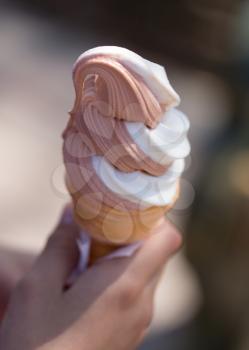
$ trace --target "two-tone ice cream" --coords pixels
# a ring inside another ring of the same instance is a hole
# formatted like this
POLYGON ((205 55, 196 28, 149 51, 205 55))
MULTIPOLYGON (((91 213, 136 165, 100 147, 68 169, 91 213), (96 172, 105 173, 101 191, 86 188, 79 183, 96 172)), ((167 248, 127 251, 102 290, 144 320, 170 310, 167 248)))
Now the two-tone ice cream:
POLYGON ((171 86, 163 67, 151 62, 124 48, 112 46, 105 46, 88 50, 79 57, 74 66, 73 75, 76 96, 70 119, 63 135, 64 139, 63 153, 66 170, 66 182, 73 200, 76 221, 97 241, 109 245, 127 244, 144 238, 159 229, 164 224, 165 214, 177 199, 179 192, 179 179, 184 169, 185 159, 191 150, 187 137, 189 122, 186 116, 175 108, 180 102, 180 98, 171 86))

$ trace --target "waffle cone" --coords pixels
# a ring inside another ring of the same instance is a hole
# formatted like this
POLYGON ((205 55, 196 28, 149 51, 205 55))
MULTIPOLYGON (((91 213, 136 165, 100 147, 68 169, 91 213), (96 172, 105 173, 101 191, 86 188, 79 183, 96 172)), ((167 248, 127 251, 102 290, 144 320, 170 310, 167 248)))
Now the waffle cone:
POLYGON ((90 261, 92 263, 101 257, 110 253, 118 247, 142 240, 161 229, 165 221, 165 215, 175 203, 179 193, 179 186, 175 197, 169 205, 158 207, 160 206, 154 206, 147 208, 143 208, 136 210, 129 210, 120 203, 118 206, 114 207, 107 206, 104 202, 99 201, 98 194, 85 195, 83 199, 67 184, 68 188, 71 193, 74 205, 74 214, 75 220, 81 228, 91 235, 93 240, 90 261))

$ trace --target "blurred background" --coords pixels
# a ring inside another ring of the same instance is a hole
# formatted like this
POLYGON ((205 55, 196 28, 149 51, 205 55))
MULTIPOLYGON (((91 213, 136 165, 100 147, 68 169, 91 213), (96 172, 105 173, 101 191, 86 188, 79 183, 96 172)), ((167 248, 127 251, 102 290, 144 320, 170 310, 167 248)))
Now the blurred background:
POLYGON ((183 232, 185 244, 182 250, 172 261, 164 274, 156 296, 155 317, 149 333, 139 350, 187 350, 204 349, 249 350, 249 1, 231 0, 127 1, 101 0, 48 0, 38 1, 23 0, 0 2, 0 155, 1 163, 0 186, 0 246, 3 251, 38 252, 58 219, 63 206, 69 199, 64 186, 61 148, 62 144, 61 133, 66 124, 74 97, 71 75, 72 65, 76 58, 85 50, 99 45, 117 45, 126 47, 151 60, 165 66, 170 81, 182 99, 180 109, 187 114, 191 122, 189 137, 192 145, 192 153, 187 162, 187 169, 182 180, 182 195, 169 216, 183 232))

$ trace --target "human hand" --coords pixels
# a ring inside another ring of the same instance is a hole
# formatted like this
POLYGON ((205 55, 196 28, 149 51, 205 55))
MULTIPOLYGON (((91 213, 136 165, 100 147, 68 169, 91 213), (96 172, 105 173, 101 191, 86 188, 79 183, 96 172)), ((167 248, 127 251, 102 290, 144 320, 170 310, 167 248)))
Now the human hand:
POLYGON ((13 293, 8 309, 0 330, 0 348, 6 350, 55 350, 59 349, 68 350, 123 350, 135 348, 143 337, 152 317, 154 292, 162 269, 170 257, 179 247, 181 240, 179 233, 169 222, 165 223, 165 232, 156 234, 149 238, 138 251, 131 257, 99 262, 85 271, 71 288, 64 290, 67 279, 77 262, 78 252, 76 241, 79 231, 78 227, 73 223, 69 223, 64 217, 48 241, 45 248, 30 271, 19 284, 13 293))
POLYGON ((0 324, 4 314, 9 301, 10 296, 17 283, 23 276, 28 270, 34 260, 34 256, 29 253, 24 253, 10 249, 5 248, 1 248, 0 253, 0 324))

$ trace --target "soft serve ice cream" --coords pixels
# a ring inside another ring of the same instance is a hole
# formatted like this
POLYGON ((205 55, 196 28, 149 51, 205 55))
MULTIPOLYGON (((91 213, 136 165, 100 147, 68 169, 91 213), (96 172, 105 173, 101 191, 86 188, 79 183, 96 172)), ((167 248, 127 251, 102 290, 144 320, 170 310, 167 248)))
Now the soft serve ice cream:
POLYGON ((64 139, 63 153, 66 170, 66 183, 73 200, 75 216, 78 223, 97 241, 109 245, 127 244, 144 238, 162 228, 165 221, 165 214, 177 199, 179 191, 179 179, 184 169, 184 158, 190 153, 190 146, 187 137, 189 122, 186 116, 175 108, 180 102, 180 98, 171 86, 163 67, 151 62, 124 48, 112 46, 105 46, 88 50, 79 57, 74 66, 73 77, 76 95, 74 106, 70 114, 70 119, 63 135, 64 139))

